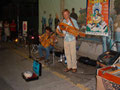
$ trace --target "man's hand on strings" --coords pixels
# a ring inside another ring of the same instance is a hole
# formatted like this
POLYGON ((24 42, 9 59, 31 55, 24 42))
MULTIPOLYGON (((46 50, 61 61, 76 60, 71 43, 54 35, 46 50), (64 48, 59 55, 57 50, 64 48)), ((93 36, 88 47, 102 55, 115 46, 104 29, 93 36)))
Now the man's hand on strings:
POLYGON ((68 27, 67 25, 65 29, 68 30, 69 25, 68 27))

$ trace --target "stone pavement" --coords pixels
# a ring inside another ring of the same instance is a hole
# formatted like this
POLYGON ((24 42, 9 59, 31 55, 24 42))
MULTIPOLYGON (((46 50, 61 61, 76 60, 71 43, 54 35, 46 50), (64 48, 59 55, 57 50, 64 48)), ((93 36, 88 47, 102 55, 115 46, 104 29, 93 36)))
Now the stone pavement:
MULTIPOLYGON (((50 71, 55 77, 58 77, 65 80, 66 81, 70 83, 74 86, 79 87, 79 89, 81 88, 83 90, 88 90, 86 89, 92 90, 96 90, 96 78, 95 76, 96 68, 92 66, 83 64, 84 63, 79 63, 78 61, 78 72, 76 73, 69 72, 67 73, 63 72, 63 70, 66 66, 67 65, 63 63, 65 62, 59 63, 58 61, 59 57, 55 57, 55 64, 51 64, 53 63, 47 65, 42 62, 44 61, 41 61, 41 63, 43 63, 45 69, 46 70, 50 71)), ((34 60, 32 59, 31 59, 27 56, 29 56, 29 52, 27 51, 29 51, 27 47, 26 48, 24 47, 20 47, 20 46, 9 43, 9 47, 11 47, 11 50, 18 54, 18 55, 22 56, 28 60, 34 60)), ((78 90, 76 89, 70 89, 73 90, 78 90)), ((60 89, 58 90, 63 90, 61 89, 60 89)), ((58 85, 60 84, 59 82, 58 85)), ((48 85, 47 87, 49 87, 48 85)), ((52 88, 51 90, 53 90, 52 88)), ((51 58, 52 60, 52 57, 51 58)))

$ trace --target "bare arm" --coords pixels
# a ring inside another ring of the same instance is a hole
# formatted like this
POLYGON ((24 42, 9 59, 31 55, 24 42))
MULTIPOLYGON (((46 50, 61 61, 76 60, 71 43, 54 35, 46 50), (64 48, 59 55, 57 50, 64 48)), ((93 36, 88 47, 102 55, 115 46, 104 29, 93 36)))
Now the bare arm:
POLYGON ((61 36, 62 37, 64 37, 66 35, 62 33, 57 29, 56 30, 57 34, 61 36))

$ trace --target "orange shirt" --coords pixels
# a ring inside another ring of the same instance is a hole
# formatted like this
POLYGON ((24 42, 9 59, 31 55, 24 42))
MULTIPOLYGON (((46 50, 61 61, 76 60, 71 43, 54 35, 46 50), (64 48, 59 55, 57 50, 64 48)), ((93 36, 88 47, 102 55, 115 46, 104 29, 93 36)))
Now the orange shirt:
POLYGON ((11 23, 10 26, 10 31, 16 31, 16 24, 15 23, 11 23))

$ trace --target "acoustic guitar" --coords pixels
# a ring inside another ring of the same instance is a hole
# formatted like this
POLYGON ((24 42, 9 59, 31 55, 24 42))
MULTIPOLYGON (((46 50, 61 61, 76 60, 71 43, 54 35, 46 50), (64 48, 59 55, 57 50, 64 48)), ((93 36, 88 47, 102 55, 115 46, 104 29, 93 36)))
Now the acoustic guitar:
POLYGON ((80 36, 81 37, 85 37, 86 36, 85 33, 81 32, 76 28, 72 26, 69 26, 69 25, 62 22, 60 23, 59 24, 60 29, 68 32, 76 37, 80 36))
POLYGON ((41 45, 45 48, 49 47, 50 45, 54 46, 54 43, 56 38, 55 37, 55 33, 51 33, 48 37, 46 34, 46 37, 44 37, 41 39, 40 40, 41 45))

